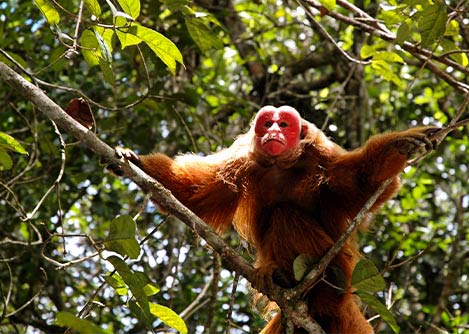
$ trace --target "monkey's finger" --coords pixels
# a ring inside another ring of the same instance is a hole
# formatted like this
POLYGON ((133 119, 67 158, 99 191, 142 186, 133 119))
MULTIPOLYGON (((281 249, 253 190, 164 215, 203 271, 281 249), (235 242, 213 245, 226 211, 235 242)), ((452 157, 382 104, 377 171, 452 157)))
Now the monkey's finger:
POLYGON ((114 174, 118 176, 123 176, 124 174, 123 170, 122 170, 118 164, 116 164, 110 163, 112 164, 107 164, 106 169, 114 174))
POLYGON ((141 161, 139 157, 135 152, 130 149, 123 147, 118 146, 116 147, 115 148, 115 152, 116 156, 120 159, 124 159, 140 167, 141 165, 141 161))

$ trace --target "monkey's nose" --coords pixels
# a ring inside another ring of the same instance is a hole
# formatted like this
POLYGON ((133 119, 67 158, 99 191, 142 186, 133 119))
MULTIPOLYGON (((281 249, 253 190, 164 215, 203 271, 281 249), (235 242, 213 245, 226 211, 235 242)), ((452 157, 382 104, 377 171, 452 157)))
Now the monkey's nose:
POLYGON ((280 132, 281 130, 279 126, 275 121, 269 129, 269 132, 273 132, 272 131, 276 132, 280 132))

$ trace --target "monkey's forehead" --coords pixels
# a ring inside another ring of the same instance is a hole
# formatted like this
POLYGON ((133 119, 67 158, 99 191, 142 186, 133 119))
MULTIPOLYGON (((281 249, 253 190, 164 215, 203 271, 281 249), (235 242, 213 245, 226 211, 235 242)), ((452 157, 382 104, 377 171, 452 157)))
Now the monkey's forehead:
POLYGON ((285 105, 283 106, 277 107, 270 105, 268 105, 263 107, 257 112, 256 118, 262 115, 273 113, 272 114, 278 117, 282 114, 287 114, 292 115, 298 118, 298 119, 302 119, 298 111, 294 108, 290 106, 285 105))
POLYGON ((295 113, 299 114, 297 110, 291 106, 285 105, 278 107, 276 107, 272 105, 265 105, 267 106, 263 106, 258 112, 258 113, 265 112, 282 112, 280 111, 287 112, 295 113))

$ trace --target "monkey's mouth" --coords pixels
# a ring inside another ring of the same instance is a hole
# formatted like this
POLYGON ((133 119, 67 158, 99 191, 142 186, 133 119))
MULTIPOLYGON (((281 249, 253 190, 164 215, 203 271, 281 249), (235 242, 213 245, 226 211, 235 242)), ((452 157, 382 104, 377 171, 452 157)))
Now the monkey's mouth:
POLYGON ((262 145, 264 145, 268 143, 272 143, 273 142, 278 143, 282 145, 286 145, 285 140, 282 136, 270 135, 272 136, 267 136, 262 139, 262 145))
POLYGON ((283 145, 285 145, 283 141, 279 139, 271 138, 273 139, 268 139, 263 142, 263 144, 271 143, 274 142, 279 143, 283 145))
POLYGON ((278 156, 284 153, 286 149, 286 145, 285 141, 280 138, 274 137, 275 138, 270 137, 262 141, 262 146, 265 151, 269 156, 274 157, 278 156))

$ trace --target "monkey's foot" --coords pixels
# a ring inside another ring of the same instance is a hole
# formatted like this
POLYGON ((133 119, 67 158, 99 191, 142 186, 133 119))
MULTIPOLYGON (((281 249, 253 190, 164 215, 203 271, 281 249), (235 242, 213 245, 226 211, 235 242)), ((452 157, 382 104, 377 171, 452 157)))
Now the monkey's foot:
POLYGON ((402 133, 402 137, 399 137, 394 140, 394 145, 400 154, 405 155, 409 157, 418 151, 423 148, 427 151, 435 150, 438 143, 437 139, 434 136, 437 132, 441 130, 440 128, 431 126, 432 127, 423 127, 411 129, 402 133))
MULTIPOLYGON (((117 158, 127 161, 131 162, 136 165, 136 166, 141 167, 141 163, 140 159, 136 153, 129 149, 122 147, 118 146, 113 150, 115 150, 115 154, 117 158)), ((123 172, 122 167, 118 164, 111 163, 107 164, 106 169, 118 176, 123 176, 123 172)))

